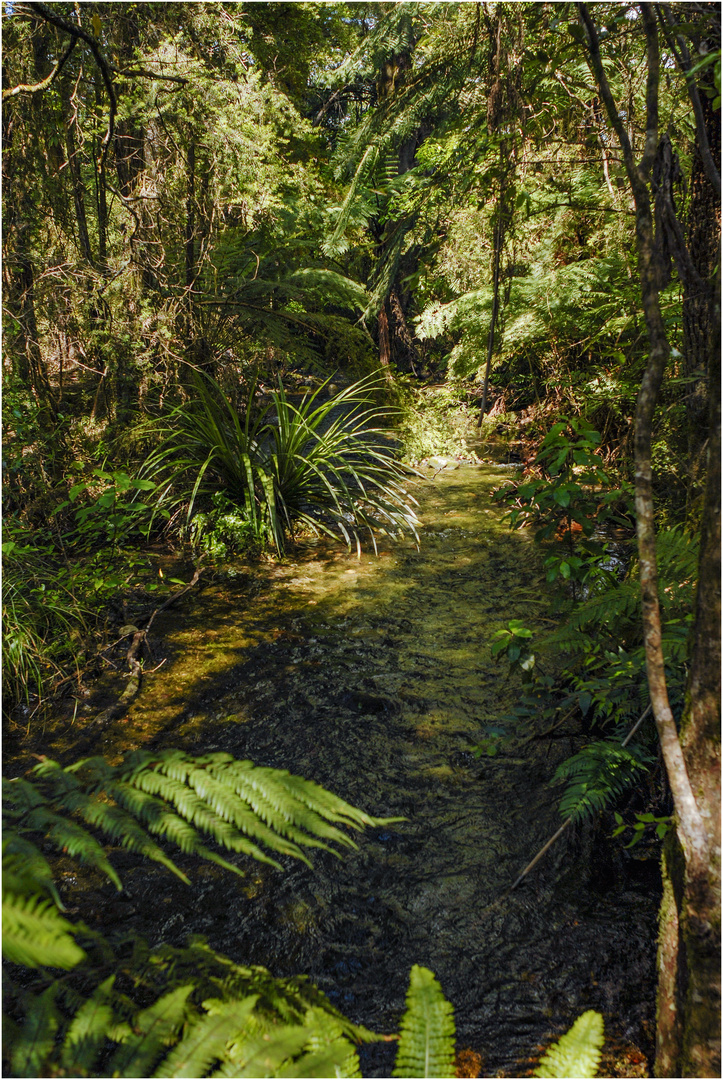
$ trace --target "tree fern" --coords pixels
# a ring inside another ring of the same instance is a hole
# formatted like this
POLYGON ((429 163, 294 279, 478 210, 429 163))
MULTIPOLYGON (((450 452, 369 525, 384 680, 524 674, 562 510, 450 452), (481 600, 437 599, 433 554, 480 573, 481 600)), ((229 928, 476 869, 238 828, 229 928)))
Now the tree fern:
POLYGON ((557 1043, 552 1045, 541 1059, 534 1075, 543 1078, 578 1078, 583 1079, 596 1077, 601 1056, 600 1052, 604 1041, 604 1026, 602 1016, 596 1011, 588 1010, 577 1019, 572 1027, 557 1043))
POLYGON ((411 971, 406 1003, 406 1011, 402 1021, 400 1038, 393 1075, 397 1077, 448 1077, 454 1074, 454 1044, 455 1028, 452 1006, 444 997, 439 983, 431 971, 416 964, 411 971))
POLYGON ((563 817, 578 821, 603 809, 636 783, 641 773, 647 771, 641 750, 629 749, 617 742, 602 740, 590 744, 561 764, 555 774, 555 781, 567 780, 568 784, 560 803, 560 812, 563 817))

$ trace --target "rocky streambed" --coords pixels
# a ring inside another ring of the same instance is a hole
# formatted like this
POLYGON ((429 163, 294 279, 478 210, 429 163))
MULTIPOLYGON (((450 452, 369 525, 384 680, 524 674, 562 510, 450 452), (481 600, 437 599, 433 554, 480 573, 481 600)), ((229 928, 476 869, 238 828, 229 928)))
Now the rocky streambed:
MULTIPOLYGON (((461 465, 418 485, 423 542, 398 544, 359 559, 323 540, 300 543, 285 564, 206 571, 203 587, 154 622, 154 660, 167 662, 146 681, 129 714, 104 733, 97 749, 114 757, 139 746, 181 746, 197 753, 221 750, 311 778, 376 816, 403 816, 407 821, 361 836, 358 851, 339 860, 322 852, 310 868, 291 863, 283 874, 250 864, 245 880, 198 867, 191 889, 173 882, 159 870, 128 861, 121 900, 104 884, 75 898, 88 921, 139 929, 152 942, 180 943, 195 933, 238 961, 265 964, 274 975, 307 974, 349 1017, 382 1032, 396 1030, 412 963, 431 967, 455 1009, 459 1047, 470 1047, 482 1058, 482 1075, 521 1075, 539 1043, 564 1030, 588 1007, 602 1010, 617 1053, 629 1063, 617 1074, 609 1053, 607 1075, 645 1075, 645 1056, 652 1057, 658 876, 655 863, 629 859, 589 829, 570 832, 513 894, 495 903, 559 824, 556 794, 547 783, 572 743, 527 740, 508 717, 520 688, 490 656, 490 637, 514 617, 535 628, 551 618, 541 562, 528 537, 508 530, 488 495, 509 470, 461 465), (497 756, 476 757, 472 750, 492 729, 507 736, 497 756)), ((383 1043, 362 1050, 364 1075, 389 1076, 395 1048, 383 1043)), ((72 737, 63 753, 73 757, 72 737)))

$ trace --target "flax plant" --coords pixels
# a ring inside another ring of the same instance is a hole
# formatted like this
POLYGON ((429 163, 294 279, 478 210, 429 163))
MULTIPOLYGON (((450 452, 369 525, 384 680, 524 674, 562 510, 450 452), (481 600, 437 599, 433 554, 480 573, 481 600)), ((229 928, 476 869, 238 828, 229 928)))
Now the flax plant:
POLYGON ((160 484, 159 507, 187 506, 186 523, 190 523, 201 502, 220 490, 242 510, 258 536, 269 534, 278 553, 283 554, 286 538, 300 525, 342 540, 360 551, 362 534, 368 534, 376 551, 376 531, 397 537, 409 532, 417 538, 415 504, 405 485, 411 473, 396 461, 380 426, 390 410, 375 406, 372 395, 376 380, 367 378, 329 397, 324 396, 326 384, 297 404, 290 401, 281 382, 271 396, 271 404, 260 410, 255 404, 255 386, 251 386, 245 410, 238 410, 212 378, 194 372, 194 397, 171 411, 163 427, 161 444, 148 456, 142 471, 160 484))

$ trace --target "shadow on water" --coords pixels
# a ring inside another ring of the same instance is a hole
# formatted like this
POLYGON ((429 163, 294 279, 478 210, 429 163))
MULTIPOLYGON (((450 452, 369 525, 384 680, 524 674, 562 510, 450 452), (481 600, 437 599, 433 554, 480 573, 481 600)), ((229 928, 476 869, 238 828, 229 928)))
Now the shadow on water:
MULTIPOLYGON (((408 542, 360 561, 322 541, 300 544, 291 563, 219 576, 179 610, 170 610, 154 622, 156 649, 168 662, 147 683, 127 718, 103 734, 99 749, 113 757, 136 746, 181 746, 195 753, 222 750, 313 779, 376 816, 404 816, 407 821, 360 837, 358 850, 340 860, 321 852, 312 869, 289 862, 284 875, 250 864, 244 880, 194 866, 190 890, 123 855, 124 894, 102 886, 75 899, 88 921, 113 919, 118 928, 137 926, 150 940, 181 944, 193 932, 238 961, 264 964, 276 975, 307 973, 348 1016, 380 1031, 396 1028, 412 963, 430 966, 455 1008, 459 1043, 482 1053, 484 1074, 516 1074, 519 1060, 589 1007, 601 1009, 616 1040, 635 1044, 651 1057, 658 878, 654 865, 621 861, 604 839, 582 830, 556 847, 514 895, 487 910, 559 824, 555 795, 546 784, 569 745, 521 742, 506 717, 517 687, 490 658, 488 638, 513 617, 539 627, 548 616, 543 572, 529 538, 508 532, 487 495, 508 473, 501 469, 464 467, 419 485, 424 527, 420 551, 408 542), (498 757, 477 759, 470 750, 491 723, 506 728, 511 737, 498 757)), ((365 1076, 389 1076, 394 1050, 387 1044, 362 1052, 365 1076)))

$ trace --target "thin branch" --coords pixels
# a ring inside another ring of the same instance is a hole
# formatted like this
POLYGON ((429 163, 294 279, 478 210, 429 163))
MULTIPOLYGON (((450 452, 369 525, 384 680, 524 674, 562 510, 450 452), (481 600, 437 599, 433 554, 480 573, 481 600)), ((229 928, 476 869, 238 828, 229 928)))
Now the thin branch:
POLYGON ((20 84, 12 88, 8 89, 2 91, 2 101, 23 93, 34 93, 42 91, 48 88, 54 81, 60 73, 75 47, 77 43, 77 37, 72 37, 69 45, 66 51, 48 76, 40 82, 35 84, 20 84))
MULTIPOLYGON (((508 893, 513 891, 524 879, 565 831, 573 821, 572 817, 568 817, 563 824, 557 831, 545 844, 519 875, 508 891, 508 893)), ((651 711, 653 705, 649 705, 639 718, 620 746, 626 747, 651 711)))
POLYGON ((190 80, 186 77, 167 75, 141 68, 127 69, 119 69, 113 65, 109 65, 115 74, 119 77, 143 77, 155 80, 161 80, 176 83, 182 85, 187 85, 190 80))
POLYGON ((647 60, 646 99, 646 128, 644 153, 638 168, 642 181, 647 183, 658 146, 658 100, 660 69, 660 60, 656 20, 650 5, 645 3, 640 6, 646 37, 647 60))
POLYGON ((115 117, 117 110, 117 101, 113 84, 112 74, 108 63, 101 51, 98 41, 90 34, 79 26, 67 21, 43 3, 34 0, 26 4, 18 5, 17 12, 31 12, 40 16, 44 21, 48 22, 74 38, 82 40, 89 47, 100 70, 109 98, 109 106, 108 127, 101 144, 100 167, 104 166, 108 151, 115 129, 115 117))

